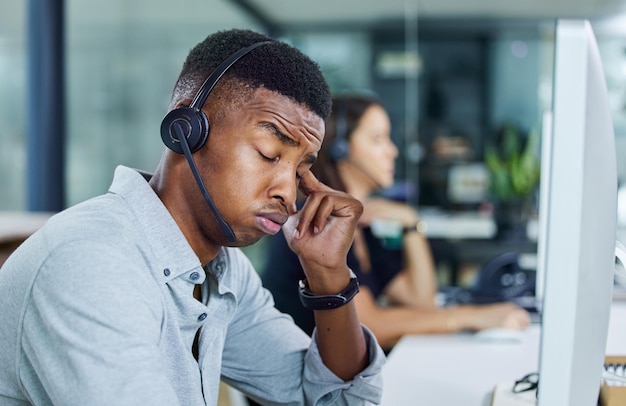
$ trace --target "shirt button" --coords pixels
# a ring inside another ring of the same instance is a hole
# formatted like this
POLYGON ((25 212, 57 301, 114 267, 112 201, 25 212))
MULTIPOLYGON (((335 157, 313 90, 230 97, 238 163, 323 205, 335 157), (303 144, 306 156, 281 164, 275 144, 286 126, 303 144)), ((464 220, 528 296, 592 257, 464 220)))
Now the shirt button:
POLYGON ((198 279, 199 277, 199 273, 197 272, 192 272, 189 277, 190 279, 194 281, 198 279))
POLYGON ((166 277, 170 275, 170 271, 169 268, 165 268, 163 271, 163 272, 166 277))
POLYGON ((207 315, 206 313, 202 313, 198 318, 199 321, 202 321, 206 319, 207 315))

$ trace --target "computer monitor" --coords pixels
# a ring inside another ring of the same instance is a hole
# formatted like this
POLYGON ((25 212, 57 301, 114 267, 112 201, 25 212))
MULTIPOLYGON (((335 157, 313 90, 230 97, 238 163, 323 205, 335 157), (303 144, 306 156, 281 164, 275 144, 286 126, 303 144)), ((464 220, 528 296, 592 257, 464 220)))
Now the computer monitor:
POLYGON ((552 132, 544 135, 540 192, 538 248, 538 275, 545 278, 538 290, 541 299, 542 325, 539 365, 539 379, 538 402, 539 406, 557 406, 596 405, 600 387, 608 330, 614 275, 617 204, 617 182, 615 141, 605 79, 595 37, 589 21, 559 20, 556 26, 555 59, 552 122, 552 132))

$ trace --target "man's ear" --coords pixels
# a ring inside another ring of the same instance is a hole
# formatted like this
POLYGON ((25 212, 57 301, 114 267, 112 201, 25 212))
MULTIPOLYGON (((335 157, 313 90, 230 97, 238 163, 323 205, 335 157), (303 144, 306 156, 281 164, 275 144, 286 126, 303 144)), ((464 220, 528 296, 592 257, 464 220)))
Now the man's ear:
POLYGON ((180 99, 174 102, 174 101, 171 102, 169 107, 169 111, 173 110, 177 108, 190 105, 192 101, 192 99, 186 98, 182 99, 180 99))
POLYGON ((184 106, 189 106, 192 102, 192 100, 188 98, 186 98, 178 101, 175 107, 178 108, 184 106))

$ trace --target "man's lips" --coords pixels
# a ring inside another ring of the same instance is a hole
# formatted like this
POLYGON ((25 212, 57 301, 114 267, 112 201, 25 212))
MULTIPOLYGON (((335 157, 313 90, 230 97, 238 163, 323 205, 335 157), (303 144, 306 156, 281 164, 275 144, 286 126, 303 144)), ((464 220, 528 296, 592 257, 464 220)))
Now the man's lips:
POLYGON ((265 233, 273 235, 279 232, 283 224, 287 221, 288 217, 287 213, 277 212, 270 213, 266 213, 262 214, 256 216, 257 223, 260 227, 265 233))

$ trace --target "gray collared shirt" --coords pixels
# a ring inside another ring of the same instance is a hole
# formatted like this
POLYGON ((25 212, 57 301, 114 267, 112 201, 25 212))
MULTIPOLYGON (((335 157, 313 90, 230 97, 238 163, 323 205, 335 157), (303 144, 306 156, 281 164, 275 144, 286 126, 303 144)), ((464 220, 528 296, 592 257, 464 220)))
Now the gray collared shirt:
POLYGON ((108 193, 77 205, 53 217, 12 255, 0 272, 0 405, 15 405, 216 405, 220 379, 268 404, 360 405, 380 402, 382 388, 381 371, 384 355, 370 332, 364 328, 369 345, 370 365, 352 381, 344 382, 327 369, 321 360, 316 343, 294 325, 291 318, 274 309, 272 295, 262 287, 259 276, 243 253, 236 248, 224 248, 215 260, 203 268, 170 214, 138 171, 119 166, 108 193), (195 300, 192 293, 196 284, 202 284, 203 302, 195 300), (191 351, 196 332, 200 328, 197 361, 191 351))

